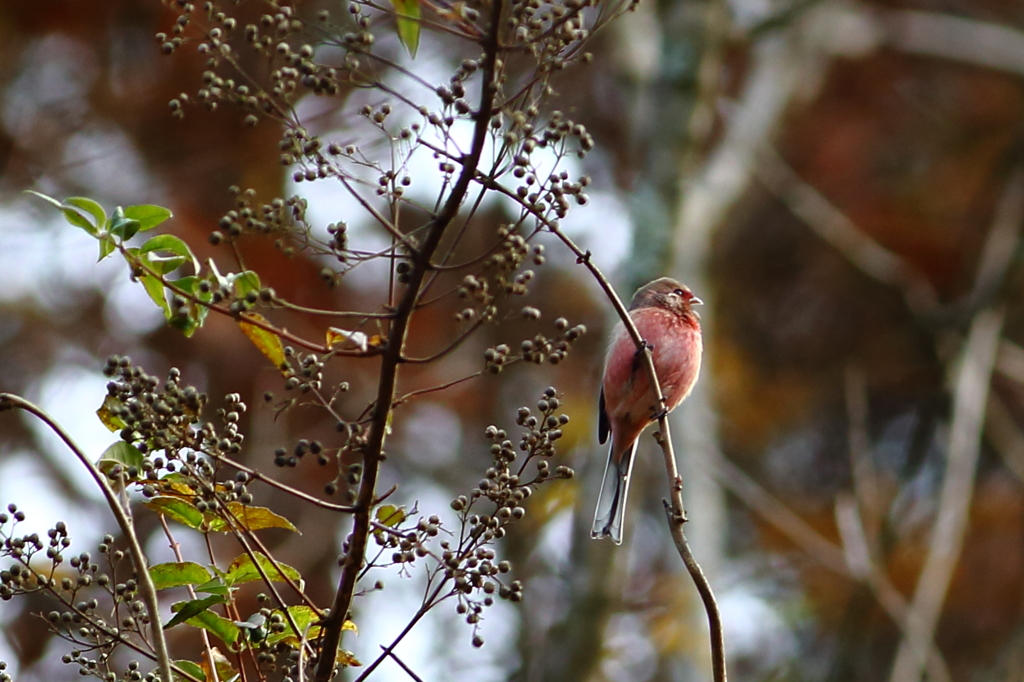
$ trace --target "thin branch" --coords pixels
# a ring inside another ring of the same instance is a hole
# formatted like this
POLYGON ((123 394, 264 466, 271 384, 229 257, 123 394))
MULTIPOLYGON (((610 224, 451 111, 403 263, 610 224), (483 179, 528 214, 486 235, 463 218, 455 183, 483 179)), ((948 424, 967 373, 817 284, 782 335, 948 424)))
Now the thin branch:
POLYGON ((782 158, 775 150, 765 145, 755 166, 758 179, 798 217, 822 239, 842 254, 849 262, 872 278, 901 290, 904 294, 909 308, 918 315, 930 313, 938 307, 938 296, 931 284, 923 274, 898 255, 889 250, 864 233, 850 218, 836 207, 814 187, 802 179, 782 158))
POLYGON ((932 530, 930 545, 913 597, 907 619, 908 631, 901 644, 893 665, 890 678, 891 682, 912 682, 919 679, 923 662, 917 654, 932 641, 952 577, 964 543, 970 511, 990 383, 1004 318, 1003 310, 987 309, 977 315, 970 328, 955 386, 952 423, 947 451, 947 465, 938 500, 937 518, 932 530))
MULTIPOLYGON (((847 519, 848 513, 841 500, 837 502, 837 521, 843 541, 841 549, 820 534, 799 516, 770 494, 736 465, 724 458, 705 459, 714 479, 741 502, 779 531, 814 560, 834 573, 866 583, 897 627, 906 632, 907 613, 908 609, 906 600, 884 572, 872 563, 868 554, 856 548, 867 544, 855 536, 864 534, 859 519, 855 516, 852 522, 857 528, 856 532, 850 532, 851 524, 847 519)), ((937 682, 949 679, 948 671, 939 651, 932 643, 927 651, 929 672, 937 682)))
POLYGON ((159 603, 155 586, 149 573, 146 558, 133 525, 126 512, 108 481, 60 424, 41 408, 19 396, 7 393, 0 393, 0 410, 15 408, 21 409, 32 414, 46 424, 68 447, 85 467, 102 492, 128 544, 140 591, 146 605, 150 622, 150 628, 158 666, 163 680, 172 680, 172 667, 159 612, 159 603))
POLYGON ((901 10, 874 14, 886 34, 887 41, 895 47, 907 52, 948 59, 967 64, 1001 70, 1018 75, 1024 75, 1024 32, 1011 27, 948 14, 923 11, 901 10))
MULTIPOLYGON (((180 544, 176 542, 171 531, 164 514, 159 514, 160 523, 172 551, 178 563, 184 563, 184 558, 180 550, 180 544)), ((212 677, 212 682, 220 682, 214 659, 208 631, 201 629, 201 636, 205 655, 209 663, 212 677)), ((197 599, 197 594, 192 584, 187 584, 186 588, 191 600, 197 599)))
MULTIPOLYGON (((667 413, 662 409, 658 419, 658 432, 654 435, 663 452, 670 492, 669 500, 664 501, 670 532, 678 552, 700 595, 708 617, 713 678, 715 682, 726 682, 727 678, 723 630, 720 612, 711 587, 706 577, 690 551, 683 529, 684 524, 687 520, 682 498, 682 480, 679 474, 672 446, 667 413)), ((642 350, 647 375, 658 405, 665 405, 664 398, 653 362, 653 354, 635 326, 624 305, 605 276, 593 262, 590 252, 584 252, 556 226, 538 216, 547 226, 577 257, 577 262, 585 266, 605 292, 638 350, 642 350)))
POLYGON ((393 404, 396 406, 400 405, 414 397, 428 393, 440 391, 480 376, 483 374, 483 369, 470 375, 438 385, 422 389, 412 391, 396 399, 393 404))
POLYGON ((387 650, 384 646, 380 647, 385 650, 387 655, 391 657, 411 678, 417 682, 424 682, 421 678, 391 650, 387 650))
POLYGON ((274 488, 322 508, 343 513, 351 513, 357 510, 354 506, 331 503, 280 482, 275 479, 245 465, 216 452, 204 452, 209 456, 222 463, 246 474, 251 478, 262 482, 274 488))
POLYGON ((313 682, 328 682, 333 675, 336 653, 341 637, 342 627, 348 614, 369 536, 371 514, 384 441, 394 401, 399 368, 404 352, 409 325, 421 293, 421 288, 432 257, 448 227, 456 216, 475 174, 482 155, 498 85, 496 76, 503 5, 502 0, 492 0, 482 68, 480 104, 474 115, 475 125, 471 150, 457 181, 438 214, 430 221, 424 243, 414 252, 413 264, 407 287, 396 309, 382 358, 377 395, 369 437, 363 450, 364 470, 357 497, 355 519, 338 586, 329 616, 322 622, 320 651, 313 682))

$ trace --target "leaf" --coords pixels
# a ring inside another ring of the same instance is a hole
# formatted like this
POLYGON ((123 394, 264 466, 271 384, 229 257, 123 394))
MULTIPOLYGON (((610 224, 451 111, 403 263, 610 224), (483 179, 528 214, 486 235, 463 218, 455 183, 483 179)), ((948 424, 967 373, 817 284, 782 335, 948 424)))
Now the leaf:
POLYGON ((154 565, 148 569, 156 589, 160 590, 187 585, 194 585, 206 583, 210 580, 210 572, 202 566, 193 562, 171 562, 154 565))
POLYGON ((183 525, 196 530, 200 530, 204 527, 205 515, 191 503, 180 498, 165 496, 159 496, 142 503, 148 508, 157 513, 162 514, 183 525))
POLYGON ((272 332, 245 321, 249 319, 265 323, 270 322, 261 315, 254 313, 244 313, 238 323, 241 330, 264 355, 279 369, 286 364, 286 359, 283 344, 279 336, 272 332))
POLYGON ((122 440, 114 443, 106 449, 97 462, 97 466, 101 472, 106 474, 116 466, 120 464, 123 468, 134 467, 141 470, 144 458, 141 452, 133 445, 122 440))
POLYGON ((411 57, 415 58, 418 47, 421 26, 420 22, 421 12, 419 0, 390 0, 396 11, 396 27, 399 38, 411 57))
POLYGON ((139 222, 139 231, 146 231, 151 229, 169 219, 173 215, 169 209, 160 206, 152 205, 135 205, 126 207, 123 210, 125 217, 135 220, 139 222))
POLYGON ((72 225, 81 228, 91 235, 95 236, 98 232, 98 228, 93 225, 89 220, 76 210, 69 208, 61 208, 62 212, 66 221, 72 225))
POLYGON ((254 292, 258 294, 261 289, 260 279, 257 273, 253 271, 243 271, 243 272, 232 274, 227 277, 234 289, 235 293, 239 298, 244 298, 250 292, 254 292))
MULTIPOLYGON (((288 612, 300 630, 297 634, 292 628, 288 618, 283 618, 284 630, 279 632, 273 632, 267 638, 267 646, 273 646, 284 640, 296 648, 300 642, 300 636, 304 634, 307 640, 315 639, 319 635, 320 629, 319 623, 320 619, 316 612, 308 606, 299 605, 288 607, 288 612)), ((279 608, 274 613, 282 613, 279 608)))
POLYGON ((97 409, 96 413, 101 422, 112 432, 116 432, 125 428, 128 424, 122 419, 114 415, 113 412, 120 409, 123 405, 120 400, 108 394, 104 399, 103 404, 97 409))
POLYGON ((186 621, 205 611, 211 606, 226 602, 225 598, 219 595, 212 595, 205 598, 176 603, 171 606, 171 610, 176 614, 173 618, 164 625, 163 629, 166 630, 176 625, 186 621))
POLYGON ((326 345, 330 348, 340 345, 357 348, 364 352, 368 351, 369 337, 363 331, 349 331, 334 327, 329 327, 326 336, 326 345))
POLYGON ((389 504, 378 507, 375 515, 378 522, 387 527, 393 528, 400 524, 406 517, 406 513, 404 508, 389 504))
POLYGON ((145 254, 160 251, 164 251, 169 252, 177 256, 191 260, 196 273, 200 271, 200 265, 198 260, 194 255, 187 243, 178 237, 170 234, 162 234, 153 237, 146 241, 143 245, 139 247, 139 254, 145 254))
POLYGON ((164 286, 163 282, 155 276, 148 274, 143 274, 138 277, 139 282, 143 285, 147 293, 151 299, 163 312, 166 319, 170 319, 172 313, 166 298, 164 286))
POLYGON ((98 229, 106 224, 107 218, 106 213, 100 204, 90 198, 84 197, 68 197, 63 203, 85 211, 93 217, 95 222, 90 224, 86 229, 92 234, 96 233, 98 229))
POLYGON ((242 630, 246 632, 249 642, 257 644, 266 639, 269 630, 265 626, 267 618, 262 614, 258 612, 253 614, 245 621, 234 621, 234 624, 242 630))
POLYGON ((350 651, 339 649, 336 659, 336 664, 345 667, 361 667, 362 663, 356 658, 354 654, 350 651))
MULTIPOLYGON (((197 679, 204 681, 208 679, 202 667, 191 661, 183 660, 172 661, 172 665, 180 669, 189 675, 197 679)), ((175 682, 188 682, 190 679, 179 674, 175 673, 174 676, 175 682)))
POLYGON ((102 261, 112 253, 116 249, 116 244, 110 236, 100 238, 99 243, 99 256, 98 261, 102 261))
POLYGON ((211 611, 206 610, 187 620, 188 625, 202 628, 212 633, 229 646, 233 646, 238 639, 241 633, 240 629, 235 625, 233 621, 211 611))
POLYGON ((123 241, 127 241, 138 232, 140 225, 139 221, 128 218, 124 215, 124 211, 121 207, 117 207, 113 215, 109 220, 107 229, 113 235, 117 236, 123 241))
MULTIPOLYGON (((282 528, 299 533, 298 529, 286 518, 277 514, 266 508, 247 506, 237 502, 229 502, 227 506, 234 516, 243 527, 252 531, 270 528, 282 528)), ((219 517, 211 516, 209 523, 210 530, 219 532, 232 530, 231 526, 223 519, 219 517)))
MULTIPOLYGON (((193 303, 189 305, 187 317, 173 316, 170 323, 181 330, 186 337, 190 337, 204 322, 210 310, 207 306, 193 303)), ((204 291, 201 282, 206 281, 191 275, 170 281, 170 284, 180 290, 189 292, 201 302, 208 303, 214 298, 211 290, 204 291)))
POLYGON ((25 190, 25 193, 28 194, 33 195, 45 201, 50 204, 54 207, 58 209, 63 209, 64 205, 58 200, 54 198, 39 192, 32 190, 25 190))
POLYGON ((221 595, 226 597, 230 595, 231 589, 224 581, 222 577, 218 575, 207 582, 195 587, 196 592, 201 592, 221 595))
POLYGON ((297 569, 277 561, 280 570, 273 564, 267 556, 260 552, 254 552, 256 564, 248 553, 238 556, 229 567, 225 579, 229 585, 235 585, 262 580, 262 576, 257 568, 256 563, 262 568, 267 577, 273 582, 286 582, 285 575, 303 589, 305 583, 297 569))
MULTIPOLYGON (((240 678, 240 674, 233 666, 230 660, 216 647, 212 647, 211 651, 219 682, 235 682, 240 678)), ((204 658, 203 667, 205 673, 208 669, 208 664, 204 658)), ((209 674, 207 678, 213 678, 209 674)))

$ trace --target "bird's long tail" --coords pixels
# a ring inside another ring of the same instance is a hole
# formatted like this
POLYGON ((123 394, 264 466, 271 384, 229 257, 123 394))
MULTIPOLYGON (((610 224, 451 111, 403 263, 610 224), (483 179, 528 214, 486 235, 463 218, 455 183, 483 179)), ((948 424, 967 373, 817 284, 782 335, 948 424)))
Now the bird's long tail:
POLYGON ((613 439, 597 504, 591 535, 596 539, 610 537, 616 545, 621 544, 629 481, 637 444, 636 440, 617 462, 614 456, 614 447, 615 443, 613 439))

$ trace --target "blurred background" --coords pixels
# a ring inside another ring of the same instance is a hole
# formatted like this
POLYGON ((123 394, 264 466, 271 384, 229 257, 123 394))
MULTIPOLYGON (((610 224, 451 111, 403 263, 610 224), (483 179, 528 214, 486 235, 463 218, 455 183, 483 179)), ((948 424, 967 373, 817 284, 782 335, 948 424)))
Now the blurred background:
MULTIPOLYGON (((1019 680, 1024 672, 1024 308, 1020 231, 1024 215, 1024 5, 1000 0, 839 1, 835 0, 643 0, 635 11, 593 38, 594 63, 558 82, 554 106, 588 127, 597 149, 570 171, 591 174, 590 205, 575 209, 565 226, 627 296, 649 278, 675 274, 702 297, 707 355, 699 389, 673 417, 676 451, 684 472, 691 542, 721 602, 733 680, 1019 680)), ((269 471, 275 450, 301 438, 331 440, 334 424, 315 408, 293 408, 276 419, 261 397, 282 380, 229 320, 212 318, 191 340, 164 326, 160 313, 114 259, 96 265, 94 241, 22 191, 91 196, 107 206, 152 203, 174 210, 167 229, 186 239, 202 258, 226 258, 206 240, 233 202, 229 185, 255 189, 260 201, 301 193, 316 230, 345 219, 362 249, 386 243, 385 237, 359 225, 358 209, 330 182, 294 184, 278 160, 280 129, 265 121, 250 129, 230 106, 173 119, 167 101, 199 87, 204 60, 191 49, 163 57, 153 36, 175 20, 157 1, 45 2, 0 4, 0 390, 23 394, 56 415, 89 452, 98 455, 114 439, 92 414, 104 397, 103 359, 118 352, 159 375, 174 365, 213 399, 237 391, 249 404, 245 461, 269 471)), ((596 445, 596 392, 612 310, 583 268, 553 242, 525 303, 543 309, 541 320, 486 326, 466 351, 402 376, 403 393, 480 370, 484 347, 552 332, 555 317, 591 330, 559 366, 517 367, 408 402, 399 411, 381 488, 398 483, 397 502, 451 519, 450 499, 471 489, 489 463, 486 425, 512 427, 515 410, 555 385, 570 420, 557 462, 575 467, 575 479, 547 487, 501 548, 526 586, 522 604, 499 604, 485 614, 480 651, 452 607, 438 607, 396 651, 423 680, 708 680, 706 618, 670 542, 660 505, 666 484, 652 438, 641 446, 624 545, 592 542, 588 533, 605 453, 596 445)), ((37 424, 7 413, 0 420, 0 503, 16 502, 39 532, 65 519, 78 550, 89 550, 115 524, 71 454, 37 424)), ((248 239, 242 255, 279 294, 301 305, 373 310, 387 277, 372 265, 354 271, 333 290, 322 284, 319 261, 281 255, 268 240, 248 239)), ((264 536, 277 555, 301 570, 315 599, 327 604, 336 582, 336 556, 345 521, 257 488, 257 499, 314 533, 264 536)), ((77 671, 58 662, 65 647, 45 634, 44 603, 24 598, 0 604, 0 656, 19 680, 74 679, 77 671)), ((386 588, 356 600, 359 635, 344 644, 367 661, 407 623, 422 597, 419 578, 381 572, 386 588)), ((316 131, 343 142, 359 137, 356 109, 373 94, 298 103, 316 131)), ((440 84, 466 54, 450 40, 425 33, 413 69, 440 84)), ((336 363, 330 375, 351 385, 340 410, 356 416, 376 390, 374 361, 336 363)), ((423 349, 442 348, 454 329, 454 299, 417 318, 413 339, 423 349)), ((331 476, 308 461, 285 474, 293 485, 318 493, 331 476)), ((274 320, 309 338, 323 338, 324 320, 292 314, 274 320)), ((139 515, 156 561, 172 557, 158 526, 139 515)), ((487 203, 474 223, 485 231, 509 217, 507 204, 487 203)), ((345 7, 321 1, 301 6, 302 16, 345 7)), ((390 661, 377 674, 384 680, 411 679, 390 661)), ((381 31, 381 50, 402 55, 393 33, 381 31)), ((180 531, 186 554, 201 541, 180 531)), ((196 645, 176 630, 178 648, 196 645)))

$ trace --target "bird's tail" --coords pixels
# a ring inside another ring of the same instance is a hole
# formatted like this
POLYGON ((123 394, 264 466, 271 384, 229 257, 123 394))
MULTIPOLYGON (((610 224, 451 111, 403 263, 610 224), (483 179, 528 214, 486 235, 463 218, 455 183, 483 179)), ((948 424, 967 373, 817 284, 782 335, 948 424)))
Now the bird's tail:
POLYGON ((610 537, 616 545, 621 544, 629 481, 637 444, 636 440, 617 462, 614 456, 614 439, 613 439, 598 500, 591 536, 596 539, 610 537))

